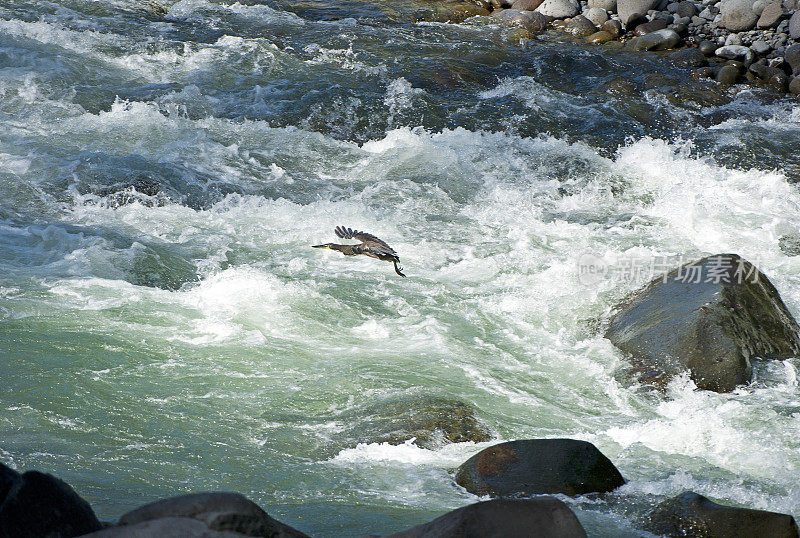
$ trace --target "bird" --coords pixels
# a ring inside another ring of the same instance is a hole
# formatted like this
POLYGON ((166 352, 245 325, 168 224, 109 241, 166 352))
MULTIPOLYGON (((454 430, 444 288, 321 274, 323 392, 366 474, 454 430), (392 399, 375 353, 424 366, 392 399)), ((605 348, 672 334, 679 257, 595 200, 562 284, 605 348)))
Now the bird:
POLYGON ((342 226, 337 226, 334 231, 337 236, 343 239, 355 239, 362 242, 356 245, 352 245, 328 243, 317 245, 311 245, 315 248, 325 248, 341 252, 346 256, 364 255, 384 261, 389 261, 393 262, 396 273, 402 277, 407 276, 402 273, 402 267, 399 266, 399 258, 397 254, 386 242, 371 234, 361 231, 355 231, 350 228, 342 226))

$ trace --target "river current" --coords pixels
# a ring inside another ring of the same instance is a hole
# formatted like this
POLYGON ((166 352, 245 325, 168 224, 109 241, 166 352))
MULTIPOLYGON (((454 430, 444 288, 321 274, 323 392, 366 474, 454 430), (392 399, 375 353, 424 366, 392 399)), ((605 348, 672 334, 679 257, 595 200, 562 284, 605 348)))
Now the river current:
POLYGON ((688 489, 726 503, 800 515, 800 359, 757 364, 754 382, 726 395, 697 390, 686 376, 675 378, 664 392, 648 390, 626 375, 627 359, 602 336, 602 323, 614 305, 666 266, 720 252, 738 252, 769 276, 796 318, 800 313, 800 260, 785 242, 800 232, 800 102, 765 89, 694 80, 666 54, 643 54, 573 42, 554 32, 526 38, 481 16, 459 24, 435 22, 430 1, 161 1, 164 12, 127 0, 0 1, 0 461, 18 468, 48 471, 70 483, 108 521, 141 503, 186 492, 232 489, 259 503, 270 515, 316 537, 396 532, 478 500, 454 484, 450 471, 476 452, 501 440, 564 436, 591 441, 611 459, 629 482, 606 498, 565 498, 591 536, 642 536, 635 521, 645 508, 688 489), (493 433, 493 441, 420 448, 416 444, 348 443, 343 434, 375 401, 425 394, 468 402, 493 433), (333 240, 337 224, 365 230, 385 239, 399 253, 407 279, 399 278, 388 263, 309 248, 333 240), (606 272, 586 276, 580 260, 601 260, 606 272))

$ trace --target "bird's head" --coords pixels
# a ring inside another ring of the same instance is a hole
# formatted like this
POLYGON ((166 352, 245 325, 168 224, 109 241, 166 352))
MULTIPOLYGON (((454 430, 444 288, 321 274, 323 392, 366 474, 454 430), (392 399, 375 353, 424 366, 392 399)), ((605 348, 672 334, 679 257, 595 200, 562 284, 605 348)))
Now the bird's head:
POLYGON ((314 245, 311 247, 316 248, 320 248, 333 249, 333 248, 335 245, 331 243, 325 243, 327 244, 314 245))

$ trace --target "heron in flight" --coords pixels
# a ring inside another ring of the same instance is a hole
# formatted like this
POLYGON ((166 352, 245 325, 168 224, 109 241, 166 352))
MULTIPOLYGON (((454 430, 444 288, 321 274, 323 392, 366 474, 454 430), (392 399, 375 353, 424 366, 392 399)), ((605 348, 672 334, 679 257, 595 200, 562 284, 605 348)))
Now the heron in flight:
POLYGON ((342 239, 355 239, 361 241, 361 244, 351 245, 329 243, 318 245, 313 245, 313 248, 325 248, 342 252, 345 256, 364 255, 384 261, 389 261, 393 262, 396 273, 404 278, 405 276, 401 271, 402 267, 399 266, 399 258, 397 254, 386 242, 371 234, 360 231, 356 231, 338 225, 335 229, 335 234, 342 239))

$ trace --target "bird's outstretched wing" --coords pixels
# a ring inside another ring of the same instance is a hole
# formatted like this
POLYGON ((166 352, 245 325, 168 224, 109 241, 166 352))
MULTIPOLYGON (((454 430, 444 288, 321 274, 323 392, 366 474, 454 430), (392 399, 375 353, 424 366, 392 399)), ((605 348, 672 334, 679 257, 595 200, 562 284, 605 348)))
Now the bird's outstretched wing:
POLYGON ((352 230, 353 229, 341 226, 337 226, 334 231, 338 237, 345 239, 355 239, 361 241, 364 248, 372 251, 378 254, 386 254, 397 257, 397 253, 384 241, 373 235, 365 232, 352 230))

